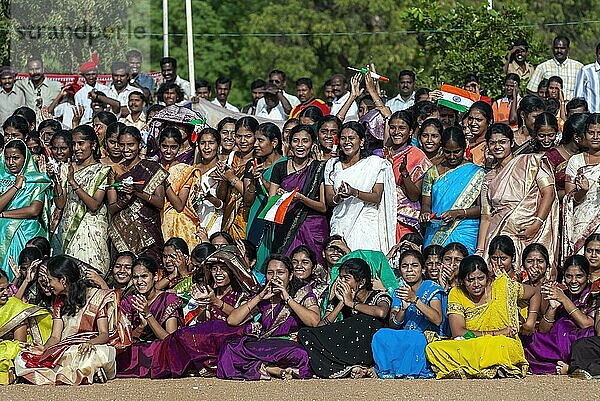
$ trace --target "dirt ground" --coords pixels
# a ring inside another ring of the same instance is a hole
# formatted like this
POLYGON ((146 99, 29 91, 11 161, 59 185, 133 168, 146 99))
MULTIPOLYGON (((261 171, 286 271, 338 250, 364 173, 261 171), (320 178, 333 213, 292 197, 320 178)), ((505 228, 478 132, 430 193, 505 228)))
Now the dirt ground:
POLYGON ((506 379, 500 380, 383 380, 372 379, 350 380, 304 380, 257 382, 239 382, 200 378, 193 378, 173 380, 122 379, 114 380, 106 384, 96 384, 89 386, 72 387, 62 386, 38 386, 22 384, 8 386, 0 388, 0 401, 69 401, 74 400, 97 401, 196 401, 217 401, 234 400, 238 401, 319 400, 335 401, 366 400, 482 400, 486 401, 505 400, 509 401, 522 400, 597 400, 600 393, 600 380, 586 381, 557 376, 531 376, 521 380, 506 379))

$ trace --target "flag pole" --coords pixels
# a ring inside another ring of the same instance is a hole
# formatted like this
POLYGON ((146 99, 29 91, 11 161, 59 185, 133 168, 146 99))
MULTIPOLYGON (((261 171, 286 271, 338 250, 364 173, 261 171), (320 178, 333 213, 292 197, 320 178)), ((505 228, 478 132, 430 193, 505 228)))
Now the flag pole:
POLYGON ((169 40, 168 33, 169 29, 168 24, 169 19, 168 16, 168 0, 163 0, 162 2, 163 14, 163 57, 168 57, 169 53, 169 40))
POLYGON ((192 12, 191 0, 186 0, 186 10, 187 32, 188 61, 189 70, 189 74, 190 90, 191 96, 195 96, 195 83, 194 58, 193 35, 192 12))

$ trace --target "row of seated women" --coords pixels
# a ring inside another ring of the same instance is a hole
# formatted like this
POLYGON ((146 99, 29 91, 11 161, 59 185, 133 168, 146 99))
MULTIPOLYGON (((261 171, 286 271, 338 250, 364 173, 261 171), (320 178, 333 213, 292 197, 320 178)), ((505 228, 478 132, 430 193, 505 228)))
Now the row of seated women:
POLYGON ((255 266, 257 248, 232 241, 223 233, 189 251, 185 242, 177 237, 167 241, 162 253, 163 271, 152 257, 122 253, 107 276, 101 277, 93 267, 63 254, 45 260, 34 242, 18 260, 26 278, 17 289, 1 274, 0 281, 1 382, 10 383, 20 378, 35 384, 104 382, 115 377, 151 377, 155 379, 190 375, 215 376, 225 379, 252 380, 276 378, 329 378, 377 376, 383 378, 470 378, 523 377, 529 372, 536 374, 569 374, 588 378, 598 374, 600 348, 594 330, 598 281, 591 281, 600 271, 600 236, 591 236, 585 244, 585 255, 569 256, 561 268, 558 282, 550 278, 550 258, 545 246, 535 243, 526 247, 519 262, 514 243, 507 235, 493 238, 487 253, 489 264, 480 256, 471 255, 461 243, 427 247, 421 254, 418 241, 410 236, 400 243, 400 257, 389 261, 380 251, 350 250, 341 236, 327 238, 321 267, 310 247, 298 246, 289 257, 271 253, 262 266, 255 266))

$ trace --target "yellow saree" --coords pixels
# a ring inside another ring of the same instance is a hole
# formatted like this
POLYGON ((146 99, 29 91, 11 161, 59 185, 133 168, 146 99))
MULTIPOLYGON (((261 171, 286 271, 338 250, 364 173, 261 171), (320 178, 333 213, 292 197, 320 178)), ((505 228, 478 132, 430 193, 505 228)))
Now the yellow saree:
POLYGON ((185 187, 190 187, 190 192, 183 211, 180 213, 176 211, 168 200, 166 200, 162 215, 162 228, 163 238, 167 240, 173 237, 179 237, 185 240, 191 250, 199 243, 199 238, 195 235, 199 224, 199 218, 196 211, 196 204, 201 185, 201 173, 196 167, 188 165, 184 163, 179 163, 170 167, 168 180, 174 193, 177 194, 185 187))
POLYGON ((0 339, 5 338, 11 338, 0 342, 0 384, 5 385, 10 383, 10 372, 14 367, 14 360, 22 348, 20 342, 12 339, 11 332, 16 328, 24 324, 28 324, 28 336, 27 341, 40 345, 44 344, 51 335, 52 327, 52 318, 50 312, 37 306, 25 303, 17 298, 11 297, 4 305, 0 306, 0 339))
MULTIPOLYGON (((430 343, 426 348, 426 355, 438 379, 445 378, 493 378, 499 376, 522 377, 526 375, 528 367, 523 348, 518 336, 513 337, 484 335, 476 338, 456 340, 444 340, 430 343)), ((511 280, 505 275, 500 275, 492 285, 492 296, 490 301, 486 304, 475 306, 462 289, 458 287, 452 289, 449 294, 448 303, 448 314, 456 314, 464 316, 466 323, 466 329, 472 331, 491 331, 500 330, 510 326, 519 328, 519 309, 517 303, 522 294, 522 285, 511 280)))

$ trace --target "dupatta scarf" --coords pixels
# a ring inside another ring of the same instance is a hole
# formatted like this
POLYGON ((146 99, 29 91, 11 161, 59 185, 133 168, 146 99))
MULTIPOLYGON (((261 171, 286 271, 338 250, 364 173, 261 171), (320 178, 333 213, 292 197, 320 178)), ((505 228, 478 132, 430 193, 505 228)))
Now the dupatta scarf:
MULTIPOLYGON (((10 255, 16 260, 20 252, 24 247, 27 240, 37 236, 48 237, 48 232, 50 216, 50 205, 52 198, 52 180, 44 173, 40 173, 37 166, 24 142, 21 141, 25 149, 25 161, 20 173, 24 175, 25 181, 23 188, 18 191, 3 210, 14 210, 29 206, 35 201, 41 202, 43 207, 41 214, 37 217, 25 219, 9 218, 0 218, 0 235, 4 238, 0 243, 0 254, 3 259, 2 268, 7 274, 10 280, 15 277, 8 263, 10 255), (14 243, 16 234, 20 230, 24 240, 23 243, 14 243)), ((0 193, 4 193, 16 183, 16 174, 11 173, 6 164, 3 151, 0 167, 0 193)))

